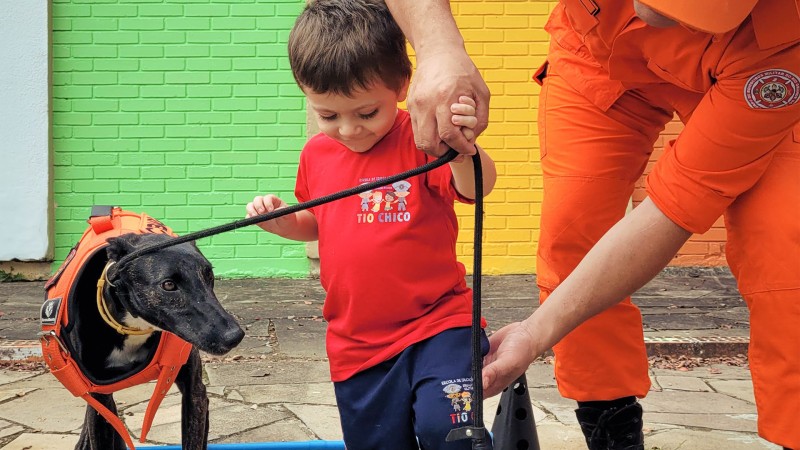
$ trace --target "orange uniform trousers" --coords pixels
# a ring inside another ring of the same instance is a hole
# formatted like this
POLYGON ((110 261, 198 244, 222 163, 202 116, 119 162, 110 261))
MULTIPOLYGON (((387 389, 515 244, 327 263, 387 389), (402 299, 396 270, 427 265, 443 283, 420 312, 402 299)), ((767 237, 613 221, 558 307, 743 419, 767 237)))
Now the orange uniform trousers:
MULTIPOLYGON (((564 280, 601 236, 624 215, 636 181, 642 176, 655 142, 666 123, 673 118, 674 105, 696 104, 702 95, 671 85, 659 84, 625 92, 612 106, 604 111, 577 91, 551 65, 543 79, 538 118, 544 189, 537 275, 542 301, 564 280)), ((779 141, 765 170, 752 187, 736 197, 723 213, 728 237, 726 256, 751 313, 750 364, 758 412, 759 434, 769 441, 800 450, 800 276, 800 125, 779 141)), ((555 346, 555 371, 561 395, 578 401, 609 400, 629 396, 645 397, 650 386, 640 311, 627 299, 584 323, 555 346)))

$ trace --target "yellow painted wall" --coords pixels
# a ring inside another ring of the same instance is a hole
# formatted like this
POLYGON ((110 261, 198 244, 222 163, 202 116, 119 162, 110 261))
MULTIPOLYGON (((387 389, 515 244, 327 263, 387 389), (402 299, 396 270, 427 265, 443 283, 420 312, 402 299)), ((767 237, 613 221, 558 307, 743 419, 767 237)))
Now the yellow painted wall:
MULTIPOLYGON (((541 1, 451 0, 451 6, 465 41, 467 50, 480 70, 492 93, 489 127, 477 142, 494 158, 498 171, 498 180, 495 189, 485 200, 485 212, 482 268, 484 274, 529 274, 535 272, 535 258, 542 198, 542 184, 536 121, 539 87, 530 78, 545 59, 549 38, 543 27, 555 1, 541 1)), ((471 272, 472 265, 474 223, 472 206, 458 205, 461 230, 458 249, 460 258, 471 272)))

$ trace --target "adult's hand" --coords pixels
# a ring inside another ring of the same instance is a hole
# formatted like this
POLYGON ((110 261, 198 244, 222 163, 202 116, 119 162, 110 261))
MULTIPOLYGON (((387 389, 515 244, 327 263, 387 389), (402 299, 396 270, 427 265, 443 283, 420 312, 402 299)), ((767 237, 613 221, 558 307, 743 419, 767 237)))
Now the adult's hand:
POLYGON ((490 337, 490 351, 484 359, 483 381, 487 395, 495 395, 522 374, 534 359, 561 340, 564 336, 586 320, 614 305, 643 286, 664 268, 691 234, 673 222, 648 198, 607 232, 589 252, 573 271, 528 318, 523 321, 507 326, 490 337))
POLYGON ((488 113, 490 93, 477 68, 462 47, 444 49, 435 53, 417 54, 417 69, 409 90, 408 103, 416 144, 419 149, 435 156, 439 156, 447 151, 448 145, 463 154, 471 155, 475 153, 475 137, 485 130, 488 124, 488 113), (467 140, 460 127, 452 124, 451 104, 458 102, 460 96, 466 96, 475 100, 477 124, 472 130, 476 136, 467 140))
POLYGON ((477 68, 466 52, 463 40, 453 17, 447 0, 386 0, 393 16, 415 49, 417 58, 417 69, 412 81, 407 102, 417 147, 429 154, 440 157, 450 146, 462 154, 471 155, 476 152, 474 147, 475 139, 487 127, 490 93, 477 68), (460 95, 471 97, 476 103, 477 125, 472 129, 476 135, 471 139, 465 137, 459 126, 453 124, 450 105, 458 103, 460 95))
POLYGON ((535 345, 536 341, 533 335, 528 330, 523 322, 516 322, 502 328, 489 337, 490 351, 484 358, 483 379, 483 388, 486 396, 490 397, 500 393, 526 371, 529 366, 538 355, 535 345))

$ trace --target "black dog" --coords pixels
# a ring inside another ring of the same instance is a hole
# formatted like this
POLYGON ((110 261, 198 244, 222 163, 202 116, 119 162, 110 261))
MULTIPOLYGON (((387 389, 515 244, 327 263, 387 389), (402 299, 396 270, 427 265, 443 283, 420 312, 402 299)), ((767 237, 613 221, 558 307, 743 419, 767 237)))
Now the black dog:
MULTIPOLYGON (((210 263, 200 252, 194 243, 184 243, 143 255, 130 261, 122 267, 110 266, 107 282, 102 291, 109 313, 114 320, 123 326, 153 331, 140 335, 124 335, 108 325, 92 302, 71 306, 70 312, 73 325, 65 337, 73 351, 73 358, 83 366, 85 374, 94 380, 116 380, 147 365, 160 340, 161 330, 171 332, 194 346, 188 360, 175 377, 175 383, 182 394, 182 448, 190 450, 206 449, 209 425, 207 392, 202 380, 201 358, 198 350, 217 355, 227 353, 243 339, 244 333, 233 316, 224 310, 213 292, 214 278, 210 263)), ((117 261, 134 250, 170 238, 160 234, 127 234, 109 240, 105 255, 88 260, 82 271, 90 281, 82 287, 88 297, 94 298, 98 279, 108 261, 117 261)), ((76 450, 122 450, 126 448, 124 441, 108 422, 91 407, 87 406, 85 420, 76 450)), ((117 411, 112 394, 91 394, 116 415, 117 411)))

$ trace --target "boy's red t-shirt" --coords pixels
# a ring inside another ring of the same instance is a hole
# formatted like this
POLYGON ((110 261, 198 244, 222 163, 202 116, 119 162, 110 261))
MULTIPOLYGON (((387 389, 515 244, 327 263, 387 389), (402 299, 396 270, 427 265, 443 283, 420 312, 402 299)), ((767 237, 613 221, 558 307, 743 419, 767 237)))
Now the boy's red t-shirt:
MULTIPOLYGON (((455 200, 470 202, 460 197, 451 183, 452 173, 448 164, 397 183, 357 196, 353 196, 319 206, 312 210, 318 222, 321 283, 327 294, 322 313, 328 324, 326 343, 332 381, 343 381, 357 373, 395 356, 408 346, 450 328, 468 326, 471 322, 471 290, 465 283, 465 267, 456 259, 457 220, 453 205, 455 200)), ((387 135, 366 153, 356 153, 323 134, 318 134, 307 143, 301 154, 295 193, 298 201, 303 202, 418 167, 433 159, 415 148, 409 114, 399 109, 394 125, 387 135)))

